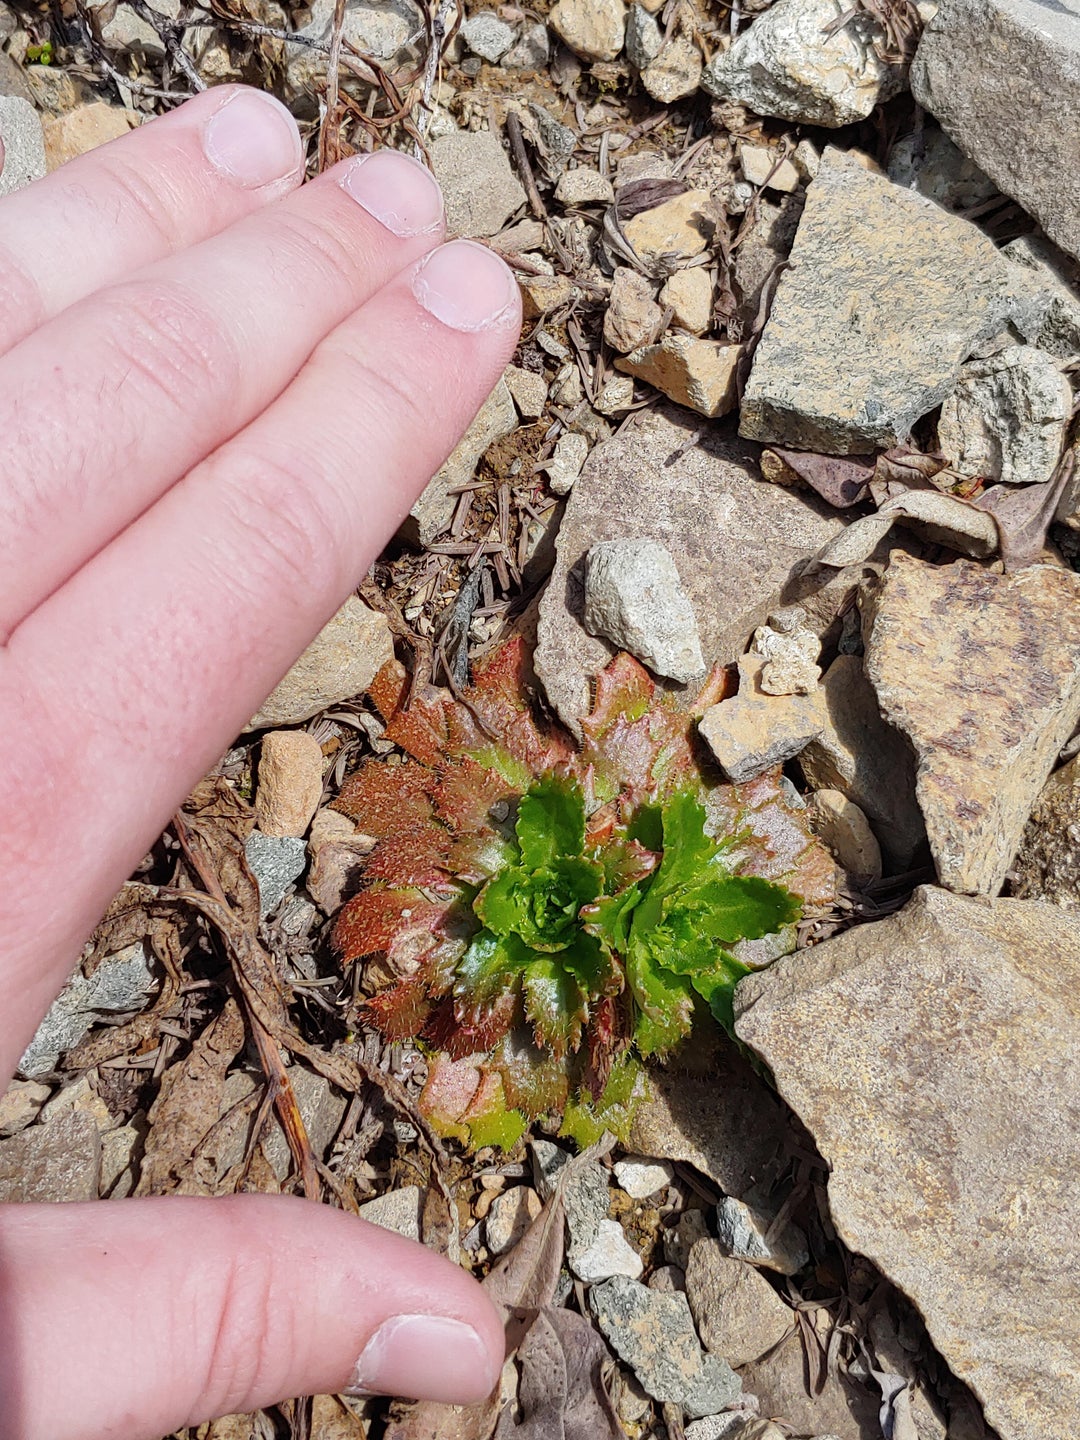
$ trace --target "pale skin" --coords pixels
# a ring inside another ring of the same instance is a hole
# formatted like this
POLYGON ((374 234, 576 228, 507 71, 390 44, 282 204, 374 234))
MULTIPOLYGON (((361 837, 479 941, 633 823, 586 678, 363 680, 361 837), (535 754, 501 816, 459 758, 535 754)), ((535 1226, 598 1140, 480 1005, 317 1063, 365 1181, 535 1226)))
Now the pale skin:
MULTIPOLYGON (((275 101, 239 87, 219 87, 0 202, 0 676, 0 1017, 0 1090, 101 914, 191 787, 211 767, 305 645, 348 595, 466 427, 511 355, 521 321, 516 285, 501 261, 477 245, 444 241, 441 198, 427 171, 403 156, 354 157, 301 188, 302 150, 293 121, 275 101)), ((355 1388, 463 1403, 479 1399, 496 1384, 504 1352, 501 1321, 477 1283, 437 1255, 339 1211, 293 1198, 249 1195, 217 1200, 170 1198, 0 1209, 0 1440, 147 1440, 221 1414, 251 1411, 289 1396, 355 1388)))

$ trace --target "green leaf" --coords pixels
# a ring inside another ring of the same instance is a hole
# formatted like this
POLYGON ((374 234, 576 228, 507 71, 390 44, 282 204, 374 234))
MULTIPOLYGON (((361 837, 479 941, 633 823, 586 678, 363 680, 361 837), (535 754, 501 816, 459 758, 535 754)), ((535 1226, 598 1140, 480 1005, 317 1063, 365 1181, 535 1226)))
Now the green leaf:
POLYGON ((538 955, 527 967, 522 983, 526 1016, 532 1025, 537 1045, 550 1048, 557 1057, 565 1054, 568 1048, 575 1048, 588 1015, 588 999, 586 991, 580 980, 560 963, 562 957, 542 957, 538 955))
POLYGON ((540 780, 520 799, 516 831, 524 869, 533 870, 551 866, 556 859, 582 855, 585 834, 585 803, 581 786, 576 780, 550 775, 540 780))
POLYGON ((719 876, 708 881, 693 891, 693 904, 707 933, 726 944, 733 944, 743 939, 757 939, 781 929, 799 918, 800 908, 795 898, 784 888, 754 876, 719 876))
POLYGON ((735 1037, 734 1024, 733 997, 737 983, 752 971, 725 950, 718 953, 717 964, 710 973, 693 977, 692 982, 695 989, 708 1004, 713 1015, 731 1036, 735 1037))
MULTIPOLYGON (((693 1015, 694 1001, 688 981, 656 964, 647 946, 638 944, 632 946, 627 958, 626 972, 628 984, 644 1018, 649 1022, 647 1027, 648 1043, 640 1047, 643 1054, 672 1048, 689 1033, 693 1015)), ((640 1032, 635 1029, 635 1041, 640 1032)))
POLYGON ((612 951, 618 954, 624 953, 628 946, 633 913, 642 895, 642 887, 635 885, 615 895, 604 896, 583 908, 582 919, 586 932, 595 936, 612 951))
POLYGON ((468 1121, 469 1143, 472 1149, 477 1150, 493 1145, 505 1151, 510 1151, 527 1128, 527 1120, 519 1110, 505 1109, 501 1111, 493 1111, 468 1121))
POLYGON ((499 936, 488 930, 481 930, 472 940, 468 949, 457 964, 454 993, 473 1004, 489 1004, 500 995, 518 983, 521 970, 530 958, 529 953, 516 936, 499 936))
POLYGON ((487 928, 499 935, 520 937, 530 948, 547 952, 560 950, 572 943, 580 932, 579 916, 581 907, 593 901, 601 894, 603 877, 600 865, 579 856, 555 858, 548 867, 532 871, 519 867, 512 867, 496 877, 485 886, 474 903, 475 912, 487 928))

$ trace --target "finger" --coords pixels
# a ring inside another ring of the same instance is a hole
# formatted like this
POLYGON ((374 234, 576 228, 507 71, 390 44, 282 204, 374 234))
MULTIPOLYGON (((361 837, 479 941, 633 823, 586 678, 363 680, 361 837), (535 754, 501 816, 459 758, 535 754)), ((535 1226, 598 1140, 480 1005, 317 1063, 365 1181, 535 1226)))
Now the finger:
POLYGON ((239 436, 192 472, 22 623, 0 655, 0 814, 0 872, 6 876, 0 1010, 6 1017, 0 1055, 17 1058, 91 926, 194 782, 207 770, 367 568, 489 392, 513 350, 521 311, 512 274, 487 249, 455 241, 392 282, 322 344, 286 393, 239 436), (64 837, 64 906, 51 904, 57 836, 64 837), (50 764, 42 766, 41 736, 48 736, 50 764))
POLYGON ((144 270, 139 278, 101 290, 37 331, 0 360, 0 432, 10 437, 0 457, 0 633, 5 633, 191 467, 255 416, 288 384, 319 341, 395 274, 442 239, 442 195, 429 171, 406 155, 386 151, 355 157, 283 201, 244 219, 221 234, 144 270))
POLYGON ((71 161, 42 180, 6 198, 0 206, 0 354, 47 319, 102 286, 219 231, 242 216, 299 185, 303 177, 303 149, 296 124, 284 106, 265 93, 233 85, 209 89, 166 116, 71 161))
POLYGON ((89 1204, 9 1206, 0 1215, 0 1440, 149 1440, 222 1414, 250 1412, 295 1395, 360 1391, 471 1404, 489 1394, 499 1378, 504 1342, 500 1319, 478 1284, 450 1262, 406 1239, 328 1207, 288 1197, 247 1195, 216 1200, 176 1197, 89 1204))

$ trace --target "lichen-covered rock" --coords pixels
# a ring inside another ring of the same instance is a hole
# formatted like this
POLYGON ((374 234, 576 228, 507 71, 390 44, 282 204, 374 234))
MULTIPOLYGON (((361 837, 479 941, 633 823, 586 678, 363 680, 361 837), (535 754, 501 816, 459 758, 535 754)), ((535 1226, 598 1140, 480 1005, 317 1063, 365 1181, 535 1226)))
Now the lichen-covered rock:
POLYGON ((1075 757, 1050 777, 1034 805, 1008 876, 1011 895, 1017 898, 1046 900, 1068 909, 1080 909, 1080 757, 1075 757))
POLYGON ((741 433, 754 439, 835 455, 867 453, 903 442, 915 422, 945 400, 955 386, 962 362, 1012 315, 1031 302, 1015 270, 978 228, 912 191, 903 189, 850 153, 829 148, 809 192, 787 269, 781 277, 742 401, 741 433))
POLYGON ((1060 458, 1073 402, 1071 384, 1053 359, 1035 346, 1011 346, 987 358, 968 363, 961 370, 956 388, 944 403, 938 425, 938 445, 959 473, 1011 484, 1043 483, 1050 479, 1060 458))
POLYGON ((1028 234, 1009 242, 1002 250, 1009 260, 1028 271, 1032 284, 1045 300, 1045 307, 1041 310, 1037 327, 1026 333, 1026 338, 1049 354, 1062 359, 1072 358, 1080 353, 1080 265, 1043 237, 1028 234))

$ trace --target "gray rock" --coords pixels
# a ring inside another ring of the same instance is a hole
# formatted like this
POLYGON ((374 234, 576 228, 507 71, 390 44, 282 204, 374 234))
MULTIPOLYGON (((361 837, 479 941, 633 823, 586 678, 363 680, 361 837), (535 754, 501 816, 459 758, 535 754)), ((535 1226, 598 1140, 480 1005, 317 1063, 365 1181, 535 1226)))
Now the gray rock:
POLYGON ((1044 483, 1050 479, 1060 458, 1073 402, 1071 385, 1052 358, 1035 346, 1011 346, 986 359, 972 362, 962 367, 956 388, 944 403, 938 425, 938 446, 961 474, 1012 484, 1044 483))
POLYGON ((1073 255, 1080 255, 1080 190, 1061 179, 1072 172, 1080 140, 1080 0, 942 0, 921 39, 911 71, 911 87, 916 100, 934 115, 955 141, 1001 188, 1034 215, 1052 239, 1073 255))
POLYGON ((590 1289, 590 1307, 601 1331, 623 1361, 631 1367, 643 1388, 657 1401, 679 1403, 691 1418, 715 1414, 741 1392, 740 1380, 721 1358, 702 1352, 685 1294, 657 1292, 627 1277, 615 1277, 590 1289))
POLYGON ((694 610, 682 584, 672 554, 656 540, 644 537, 596 542, 586 556, 583 622, 590 634, 609 640, 618 649, 627 650, 657 674, 686 684, 705 670, 694 610))
POLYGON ((0 1097, 0 1137, 8 1137, 24 1129, 35 1120, 51 1093, 50 1087, 31 1080, 15 1080, 10 1082, 7 1089, 0 1097))
POLYGON ((484 1232, 488 1250, 494 1255, 501 1255, 518 1243, 542 1210, 542 1202, 537 1192, 528 1186, 514 1186, 495 1197, 486 1217, 484 1232))
POLYGON ((1080 720, 1080 576, 1046 564, 1030 566, 1010 575, 998 575, 966 560, 939 568, 895 552, 884 576, 863 608, 867 671, 886 719, 909 737, 918 759, 917 795, 941 884, 957 892, 993 895, 1000 889, 1034 802, 1064 744, 1080 720))
POLYGON ((540 607, 535 669, 560 717, 574 732, 590 707, 589 683, 610 659, 611 648, 589 634, 581 623, 584 598, 584 558, 597 541, 651 536, 671 553, 696 617, 705 664, 732 662, 742 653, 752 632, 789 587, 792 571, 844 525, 834 512, 778 487, 759 483, 753 450, 716 426, 683 453, 691 421, 659 407, 636 417, 609 441, 594 448, 568 500, 557 542, 557 562, 540 607))
MULTIPOLYGON (((423 15, 413 0, 347 0, 342 32, 343 37, 359 50, 384 65, 398 66, 417 56, 425 33, 423 15)), ((336 0, 310 0, 311 20, 299 33, 306 38, 322 42, 328 42, 332 29, 336 0)))
POLYGON ((448 232, 458 236, 482 238, 494 235, 525 201, 525 192, 513 171, 499 138, 490 131, 462 132, 440 136, 430 146, 433 172, 443 191, 448 232))
POLYGON ((774 1218, 733 1197, 724 1197, 716 1207, 718 1242, 724 1253, 733 1258, 774 1270, 783 1275, 794 1275, 810 1261, 805 1236, 792 1222, 785 1222, 776 1234, 772 1234, 774 1218))
POLYGON ((404 1186, 360 1205, 357 1212, 362 1219, 416 1241, 421 1240, 421 1220, 423 1209, 423 1193, 419 1186, 404 1186))
POLYGON ((706 1237, 692 1247, 686 1274, 686 1294, 703 1345, 711 1352, 722 1355, 734 1368, 753 1361, 780 1342, 795 1322, 794 1314, 754 1266, 726 1256, 720 1241, 706 1237))
POLYGON ((632 65, 639 70, 644 70, 656 57, 662 48, 663 38, 658 21, 641 4, 631 4, 628 15, 625 44, 627 57, 632 65))
POLYGON ((743 398, 741 433, 752 438, 830 454, 857 454, 893 446, 906 438, 913 424, 943 401, 954 388, 961 364, 980 343, 1031 302, 1015 271, 979 229, 861 163, 855 154, 828 148, 812 185, 790 256, 792 266, 782 275, 743 398))
POLYGON ((614 1163, 613 1170, 619 1187, 633 1199, 645 1200, 663 1190, 672 1182, 674 1175, 673 1167, 668 1162, 652 1160, 643 1156, 628 1156, 614 1163))
POLYGON ((386 617, 352 595, 298 659, 246 727, 246 731, 299 724, 331 706, 366 691, 381 667, 394 656, 393 643, 386 617))
POLYGON ((491 10, 484 10, 471 15, 462 26, 462 34, 467 47, 475 54, 493 64, 498 62, 512 46, 515 36, 514 29, 491 10))
MULTIPOLYGON (((880 1393, 871 1380, 867 1386, 854 1384, 848 1375, 827 1372, 816 1394, 807 1384, 804 1342, 797 1333, 761 1359, 742 1367, 740 1373, 745 1391, 756 1396, 763 1414, 781 1416, 797 1436, 820 1436, 822 1431, 832 1432, 839 1440, 881 1440, 882 1430, 879 1421, 880 1393)), ((817 1342, 824 1351, 828 1344, 832 1326, 824 1311, 811 1312, 810 1320, 819 1319, 817 1342)), ((920 1440, 937 1440, 931 1435, 923 1437, 920 1431, 920 1440)), ((893 1440, 902 1440, 901 1434, 894 1433, 893 1440)))
POLYGON ((140 1011, 157 988, 152 953, 146 943, 140 941, 105 959, 88 979, 78 970, 53 1002, 20 1060, 17 1072, 30 1080, 56 1069, 61 1054, 79 1044, 96 1020, 103 1016, 140 1011))
POLYGON ((43 177, 47 170, 44 135, 41 119, 33 105, 18 95, 0 96, 0 141, 2 145, 3 164, 0 173, 0 196, 12 193, 43 177))
POLYGON ((306 841, 301 837, 272 837, 255 830, 249 835, 245 845, 245 854, 248 865, 258 884, 260 903, 260 915, 264 918, 276 909, 287 889, 304 871, 306 860, 306 841))
POLYGON ((664 1293, 685 1292, 685 1273, 679 1266, 672 1264, 666 1264, 652 1269, 647 1282, 649 1288, 664 1293))
MULTIPOLYGON (((1016 900, 976 901, 922 886, 902 912, 870 926, 860 926, 743 981, 736 994, 736 1031, 767 1063, 781 1093, 811 1131, 830 1169, 828 1192, 833 1221, 846 1246, 871 1260, 916 1303, 934 1344, 957 1376, 972 1387, 1003 1440, 1043 1440, 1080 1411, 1080 1339, 1075 1310, 1076 1239, 1080 1226, 1075 1178, 1080 1156, 1074 1101, 1080 1086, 1080 919, 1051 905, 1016 900)), ((759 1394, 755 1376, 744 1381, 759 1394)))
POLYGON ((568 493, 580 474, 588 454, 589 444, 587 436, 574 432, 565 432, 557 441, 551 458, 544 468, 548 475, 549 485, 554 494, 563 496, 568 493))
POLYGON ((549 63, 551 50, 550 36, 546 25, 541 20, 524 29, 519 39, 505 55, 502 62, 504 68, 518 70, 540 70, 549 63))
POLYGON ((426 547, 451 524, 458 498, 449 492, 472 480, 478 462, 490 445, 512 433, 517 427, 517 415, 513 400, 504 380, 500 380, 482 406, 460 442, 418 498, 399 530, 399 537, 407 543, 426 547))
POLYGON ((614 201, 614 191, 610 180, 593 167, 579 166, 563 173, 556 187, 556 198, 564 204, 570 206, 601 204, 608 205, 614 201))
POLYGON ((640 1255, 629 1243, 621 1225, 617 1220, 606 1218, 600 1221, 596 1238, 589 1247, 572 1252, 568 1262, 571 1270, 584 1283, 597 1283, 615 1276, 623 1276, 638 1280, 644 1269, 640 1255))
MULTIPOLYGON (((313 1152, 320 1161, 326 1160, 331 1145, 343 1118, 348 1104, 346 1097, 335 1090, 324 1077, 300 1064, 292 1064, 287 1071, 313 1152)), ((266 1126, 263 1132, 262 1149, 278 1180, 285 1181, 293 1164, 287 1140, 279 1124, 274 1123, 266 1126)))
POLYGON ((16 63, 6 51, 0 51, 0 96, 9 96, 21 98, 32 104, 34 98, 33 91, 22 66, 16 63))
POLYGON ((739 101, 757 114, 834 128, 864 119, 877 105, 901 88, 905 80, 901 68, 883 63, 873 46, 883 33, 869 15, 844 5, 843 0, 779 0, 763 14, 758 15, 727 50, 719 50, 704 72, 702 87, 714 96, 739 101), (845 13, 852 17, 830 35, 829 28, 845 13))
MULTIPOLYGON (((580 1170, 564 1188, 563 1201, 570 1241, 570 1262, 594 1245, 600 1233, 601 1221, 607 1217, 609 1205, 609 1191, 606 1170, 596 1162, 591 1162, 580 1170)), ((545 1202, 551 1197, 557 1176, 570 1157, 568 1152, 550 1141, 533 1140, 532 1147, 536 1188, 545 1202)))
POLYGON ((99 1191, 100 1155, 100 1132, 92 1117, 81 1111, 73 1111, 47 1124, 38 1124, 0 1142, 0 1203, 65 1202, 97 1200, 99 1191))
MULTIPOLYGON (((165 58, 164 42, 156 29, 136 12, 131 5, 125 3, 114 6, 112 14, 101 25, 101 40, 111 50, 129 53, 133 52, 152 60, 160 60, 165 58)), ((154 8, 168 20, 178 19, 182 0, 155 0, 154 8)))
POLYGON ((642 84, 648 94, 660 104, 671 104, 694 94, 698 89, 703 72, 704 61, 700 50, 691 36, 682 31, 671 36, 657 57, 641 73, 642 84))
POLYGON ((690 1423, 684 1429, 684 1440, 741 1440, 746 1422, 745 1414, 737 1413, 713 1415, 690 1423))
POLYGON ((838 656, 820 682, 825 702, 825 727, 821 735, 802 751, 798 760, 809 785, 816 790, 834 790, 843 794, 866 814, 891 868, 899 872, 909 868, 926 840, 925 827, 916 798, 914 754, 908 740, 883 719, 874 689, 865 673, 863 657, 846 653, 838 656))
POLYGON ((1045 309, 1041 311, 1038 325, 1025 337, 1046 352, 1059 358, 1071 358, 1080 353, 1080 265, 1044 238, 1028 235, 1013 240, 1003 247, 1003 254, 1029 272, 1033 284, 1045 300, 1045 309))
POLYGON ((999 193, 993 181, 965 155, 945 132, 931 124, 899 138, 888 155, 887 175, 898 185, 912 189, 950 210, 961 211, 977 206, 999 193))

